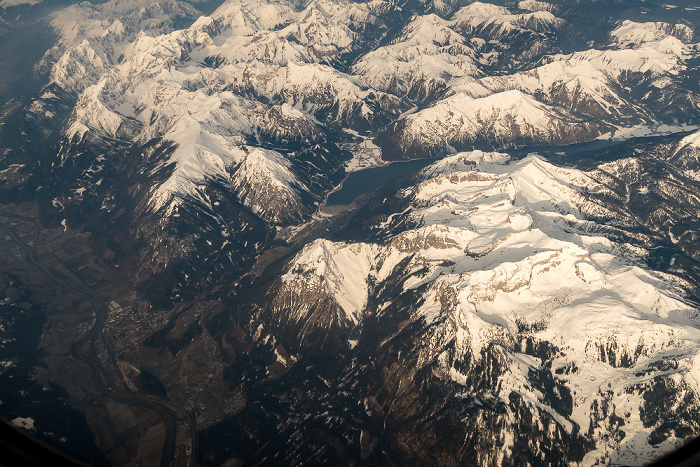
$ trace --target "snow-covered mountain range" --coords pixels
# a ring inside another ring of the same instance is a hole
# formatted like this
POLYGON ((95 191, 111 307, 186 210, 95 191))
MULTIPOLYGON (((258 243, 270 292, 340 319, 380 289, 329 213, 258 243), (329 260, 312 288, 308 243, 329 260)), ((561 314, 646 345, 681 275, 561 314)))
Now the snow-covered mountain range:
POLYGON ((403 349, 389 358, 418 380, 424 372, 452 387, 453 404, 467 413, 456 423, 477 451, 476 460, 483 465, 518 464, 545 458, 555 444, 562 463, 644 465, 698 429, 700 336, 698 308, 685 299, 688 287, 679 277, 642 267, 652 242, 643 236, 635 243, 612 241, 606 227, 590 219, 609 218, 632 223, 634 215, 623 208, 620 213, 592 199, 589 194, 617 196, 592 173, 557 167, 534 155, 512 162, 506 154, 475 152, 455 154, 428 167, 417 176, 417 184, 394 195, 405 200, 400 212, 387 211, 385 221, 369 226, 385 240, 379 243, 346 243, 319 239, 300 251, 269 295, 271 313, 298 326, 300 343, 316 347, 319 335, 336 333, 347 338, 347 346, 376 345, 376 354, 403 349), (375 320, 391 322, 397 316, 403 317, 398 329, 374 330, 375 320), (662 407, 677 408, 664 415, 662 407))
MULTIPOLYGON (((286 159, 290 167, 295 167, 295 157, 279 153, 289 141, 308 146, 316 145, 319 133, 345 127, 379 136, 387 157, 424 157, 475 144, 505 147, 520 144, 559 144, 585 141, 632 126, 696 121, 699 97, 678 82, 690 58, 698 55, 692 29, 684 24, 620 22, 601 47, 562 54, 559 36, 569 34, 570 24, 548 11, 514 13, 504 7, 477 2, 456 10, 447 19, 431 14, 413 16, 401 28, 387 24, 400 7, 388 2, 363 3, 324 1, 303 3, 246 1, 226 2, 209 17, 202 17, 186 29, 173 30, 178 21, 196 16, 190 4, 173 2, 154 3, 145 8, 131 2, 111 1, 99 6, 77 5, 57 14, 52 24, 60 36, 56 46, 47 53, 40 67, 50 69, 50 83, 31 109, 50 118, 56 113, 49 109, 59 90, 79 97, 65 128, 63 158, 70 157, 71 147, 86 139, 116 139, 140 146, 159 137, 176 147, 165 164, 172 164, 171 174, 150 192, 150 210, 171 213, 182 197, 193 197, 206 204, 205 190, 209 180, 253 179, 255 174, 233 175, 253 148, 276 143, 278 158, 257 158, 258 162, 286 159), (632 91, 626 83, 633 78, 641 81, 632 91), (387 45, 377 42, 396 35, 387 45), (514 55, 513 43, 522 48, 514 55)), ((271 167, 254 185, 285 184, 285 193, 309 192, 293 169, 277 180, 271 167)), ((258 209, 239 196, 250 209, 258 209)))
MULTIPOLYGON (((640 465, 652 461, 700 432, 700 294, 700 197, 700 11, 692 6, 591 0, 534 1, 407 0, 227 0, 218 2, 112 0, 76 3, 50 12, 51 45, 34 68, 36 92, 0 103, 0 202, 35 202, 46 228, 87 231, 105 263, 131 282, 135 296, 154 309, 197 313, 193 332, 217 343, 196 355, 217 355, 217 385, 240 396, 246 409, 201 424, 198 461, 206 466, 244 459, 252 464, 509 465, 640 465), (421 171, 368 190, 349 205, 328 206, 330 194, 353 183, 350 171, 420 158, 421 171)), ((0 36, 11 18, 52 6, 0 1, 0 36)), ((162 372, 164 391, 195 384, 197 368, 185 364, 177 383, 162 372)), ((169 331, 166 326, 147 339, 150 353, 169 331)), ((185 397, 173 401, 194 413, 198 405, 185 397)))

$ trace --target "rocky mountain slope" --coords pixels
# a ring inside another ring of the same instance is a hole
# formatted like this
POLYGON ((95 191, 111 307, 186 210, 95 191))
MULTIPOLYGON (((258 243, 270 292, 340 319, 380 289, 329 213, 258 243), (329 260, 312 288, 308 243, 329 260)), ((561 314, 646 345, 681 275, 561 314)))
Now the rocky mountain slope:
MULTIPOLYGON (((698 362, 700 348, 697 307, 686 299, 691 286, 675 274, 644 267, 659 239, 640 233, 634 211, 610 188, 601 168, 592 172, 559 168, 534 155, 512 162, 506 154, 475 152, 453 155, 422 170, 413 186, 394 195, 402 210, 381 210, 384 221, 365 225, 383 240, 378 243, 331 242, 322 238, 306 247, 290 262, 261 305, 261 321, 283 323, 276 336, 310 349, 334 345, 353 356, 353 367, 366 355, 380 356, 385 373, 413 386, 420 395, 432 385, 447 386, 449 413, 458 413, 433 433, 455 430, 464 435, 464 446, 437 449, 464 461, 471 460, 483 465, 520 464, 545 459, 556 464, 646 464, 698 430, 698 362), (616 226, 603 224, 601 219, 615 219, 616 226)), ((385 413, 385 429, 371 433, 383 440, 391 438, 388 426, 422 408, 398 404, 383 389, 378 400, 385 413)))

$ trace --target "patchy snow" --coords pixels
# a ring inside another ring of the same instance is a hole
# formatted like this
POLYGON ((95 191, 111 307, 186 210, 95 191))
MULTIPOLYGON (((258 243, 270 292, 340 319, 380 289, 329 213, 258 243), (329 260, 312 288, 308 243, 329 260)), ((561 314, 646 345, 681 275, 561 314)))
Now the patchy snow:
POLYGON ((356 137, 360 141, 345 145, 345 148, 349 150, 353 154, 353 158, 348 162, 345 169, 347 173, 386 165, 388 163, 381 158, 381 149, 368 137, 363 137, 353 130, 345 129, 344 131, 356 137))
POLYGON ((534 11, 547 11, 552 13, 556 13, 560 7, 551 3, 535 0, 523 0, 518 3, 518 8, 522 10, 534 11))
POLYGON ((688 44, 693 38, 693 30, 689 26, 682 24, 677 24, 673 25, 668 23, 658 22, 639 23, 628 20, 624 20, 618 28, 611 32, 611 37, 616 45, 623 47, 638 46, 644 43, 651 43, 665 40, 670 36, 688 44))
MULTIPOLYGON (((211 180, 231 180, 232 170, 246 160, 245 153, 261 143, 261 132, 279 134, 281 140, 322 133, 324 123, 340 123, 341 128, 366 128, 384 110, 406 125, 396 142, 404 149, 419 148, 434 153, 453 153, 452 146, 481 139, 506 147, 519 140, 548 143, 573 138, 579 142, 600 136, 620 138, 649 133, 639 123, 653 127, 654 134, 673 131, 648 120, 648 113, 622 94, 614 82, 622 72, 648 72, 655 76, 654 87, 669 87, 696 46, 687 27, 662 23, 621 22, 611 34, 609 48, 545 57, 534 70, 495 77, 485 77, 482 69, 492 59, 480 50, 488 43, 481 37, 469 38, 470 32, 488 30, 491 39, 517 31, 544 34, 555 33, 565 25, 549 2, 525 0, 518 4, 521 14, 489 3, 473 2, 445 19, 433 14, 414 16, 393 41, 363 56, 345 74, 330 66, 357 46, 359 27, 383 27, 376 13, 390 7, 385 2, 311 1, 301 7, 290 1, 232 0, 223 3, 210 17, 200 17, 189 27, 175 31, 171 16, 196 17, 196 10, 184 3, 153 4, 144 10, 131 2, 112 0, 100 5, 76 4, 55 14, 52 23, 60 42, 44 57, 44 65, 51 66, 51 84, 80 95, 65 136, 73 144, 92 137, 144 143, 159 138, 177 145, 172 155, 155 169, 172 168, 169 178, 151 190, 148 206, 172 216, 183 198, 209 202, 203 194, 211 180), (402 99, 406 95, 417 101, 436 95, 446 96, 430 107, 407 108, 402 99), (274 110, 285 121, 283 126, 269 117, 274 110), (573 101, 553 104, 567 96, 573 101)), ((345 169, 352 171, 383 164, 379 148, 367 136, 350 148, 354 156, 345 169)), ((257 171, 265 179, 249 182, 256 187, 292 183, 278 193, 292 194, 293 204, 303 189, 281 170, 257 171)), ((46 90, 37 106, 47 116, 54 113, 45 109, 57 94, 46 90)))
POLYGON ((506 154, 498 152, 486 152, 479 150, 474 151, 463 152, 450 156, 446 157, 422 170, 419 176, 425 180, 437 177, 438 175, 469 171, 477 168, 481 170, 487 170, 490 165, 498 165, 503 164, 510 160, 510 156, 506 154))
POLYGON ((517 29, 530 29, 534 31, 555 31, 565 25, 565 21, 555 16, 545 9, 523 14, 512 14, 507 8, 480 2, 475 2, 458 10, 452 17, 456 28, 468 32, 482 28, 488 28, 500 35, 506 35, 517 29))
POLYGON ((289 366, 287 361, 279 352, 278 348, 276 347, 274 348, 274 352, 276 359, 276 361, 280 363, 285 367, 289 366))
POLYGON ((679 243, 679 239, 672 233, 670 227, 668 231, 669 238, 673 244, 677 244, 679 243))
POLYGON ((649 73, 653 76, 659 76, 665 74, 677 75, 683 68, 682 60, 689 57, 693 48, 675 37, 665 34, 655 34, 642 27, 640 32, 639 26, 635 23, 631 25, 624 25, 619 29, 613 32, 612 37, 618 41, 614 45, 621 48, 606 50, 598 50, 594 49, 578 52, 568 55, 559 55, 551 58, 555 60, 588 61, 598 69, 615 78, 621 73, 630 71, 634 72, 649 73), (630 32, 630 27, 635 27, 630 32))
POLYGON ((30 431, 35 431, 34 423, 35 423, 33 419, 29 417, 18 417, 10 421, 13 426, 24 429, 30 431))
POLYGON ((482 74, 477 65, 477 56, 473 49, 466 45, 466 39, 450 28, 451 23, 435 15, 417 16, 417 17, 405 27, 400 36, 389 44, 367 54, 353 66, 353 73, 361 75, 369 86, 395 93, 413 93, 422 97, 447 84, 448 80, 460 77, 477 76, 482 74))

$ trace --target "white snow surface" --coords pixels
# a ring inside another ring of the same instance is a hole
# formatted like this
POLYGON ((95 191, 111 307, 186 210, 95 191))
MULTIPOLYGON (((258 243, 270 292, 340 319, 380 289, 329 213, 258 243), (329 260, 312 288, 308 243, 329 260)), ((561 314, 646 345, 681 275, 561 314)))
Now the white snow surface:
POLYGON ((692 41, 694 36, 694 31, 689 26, 682 24, 677 24, 673 25, 668 23, 660 22, 637 23, 629 20, 624 20, 620 26, 611 33, 611 37, 614 39, 615 43, 623 47, 638 46, 644 43, 652 43, 658 41, 662 41, 669 37, 673 37, 683 42, 688 43, 692 41))
POLYGON ((35 429, 34 424, 34 420, 30 417, 16 417, 15 419, 11 420, 11 424, 16 427, 24 429, 30 431, 34 431, 35 429))
MULTIPOLYGON (((584 102, 587 113, 633 133, 647 129, 644 114, 612 85, 625 72, 649 73, 661 89, 684 70, 684 61, 698 51, 691 31, 679 24, 622 22, 612 34, 607 47, 548 57, 535 69, 498 77, 484 77, 480 68, 490 60, 479 52, 486 40, 467 40, 466 35, 479 29, 498 39, 518 31, 553 32, 565 26, 550 3, 528 0, 518 3, 522 15, 498 6, 475 1, 446 19, 433 15, 416 17, 394 41, 362 57, 347 74, 330 67, 342 53, 353 51, 359 24, 372 24, 387 4, 382 1, 311 0, 298 9, 292 1, 228 0, 209 17, 201 17, 188 28, 175 31, 173 18, 197 15, 192 6, 172 0, 143 4, 130 0, 111 0, 103 4, 78 3, 56 14, 52 24, 61 39, 44 58, 53 85, 79 97, 64 138, 75 143, 91 137, 143 143, 159 138, 176 144, 173 152, 156 170, 172 165, 172 174, 150 191, 149 208, 171 214, 186 196, 208 204, 204 189, 212 179, 228 183, 251 210, 274 223, 266 196, 279 200, 280 209, 294 209, 307 187, 295 177, 289 156, 254 145, 273 108, 294 128, 319 126, 316 115, 332 111, 328 119, 340 123, 354 114, 371 121, 373 111, 366 101, 399 103, 389 92, 426 94, 444 85, 447 95, 432 106, 402 116, 406 129, 399 144, 420 143, 449 149, 450 137, 467 140, 485 132, 507 145, 516 127, 520 135, 544 140, 582 124, 581 115, 569 109, 584 102), (565 94, 572 102, 556 102, 565 94)), ((599 226, 587 219, 593 216, 621 216, 585 199, 583 191, 615 195, 581 170, 557 168, 535 155, 513 162, 505 154, 476 151, 455 154, 424 169, 410 195, 410 206, 376 226, 379 231, 401 225, 406 228, 380 244, 315 241, 295 256, 282 280, 287 288, 313 284, 335 304, 339 323, 360 325, 375 285, 399 277, 405 291, 416 290, 423 296, 415 316, 436 325, 434 341, 428 342, 419 364, 440 361, 449 377, 459 384, 466 380, 453 363, 469 354, 477 360, 486 346, 501 345, 510 363, 497 396, 507 403, 509 391, 518 391, 530 405, 548 411, 541 394, 526 383, 528 371, 543 363, 514 346, 523 325, 530 337, 556 345, 561 351, 552 364, 556 367, 578 366, 565 380, 575 399, 571 417, 551 414, 565 431, 589 427, 592 402, 610 391, 619 415, 629 412, 623 441, 596 431, 598 446, 582 462, 590 466, 610 455, 627 464, 641 464, 659 453, 645 442, 650 431, 639 420, 640 395, 629 388, 650 382, 659 372, 649 366, 658 359, 678 363, 673 375, 693 393, 700 391, 700 321, 697 310, 684 301, 682 282, 643 267, 645 250, 616 242, 594 233, 599 226), (454 341, 455 356, 438 355, 447 341, 454 341), (601 350, 615 348, 614 362, 601 359, 601 350)), ((679 147, 700 147, 700 132, 684 138, 679 147)), ((56 93, 46 91, 41 99, 56 99, 56 93)), ((658 447, 664 451, 676 440, 672 439, 658 447)))
POLYGON ((559 8, 558 6, 547 2, 535 0, 523 0, 518 3, 518 8, 522 10, 533 11, 547 11, 552 13, 556 13, 559 8))
POLYGON ((155 36, 173 31, 177 17, 196 17, 198 11, 188 3, 172 0, 161 0, 145 4, 132 0, 111 0, 102 4, 94 5, 87 2, 72 5, 55 13, 51 25, 59 37, 55 46, 47 52, 42 60, 41 67, 50 67, 50 84, 54 84, 71 93, 78 93, 95 82, 116 63, 126 47, 140 34, 155 36))
POLYGON ((555 16, 549 11, 538 11, 521 14, 512 14, 507 8, 480 2, 475 2, 458 10, 452 17, 457 29, 471 31, 481 28, 489 28, 496 31, 498 35, 505 36, 519 29, 528 29, 539 32, 554 31, 564 26, 565 21, 555 16))
POLYGON ((513 14, 506 8, 480 2, 475 2, 455 12, 450 19, 443 19, 434 14, 415 17, 392 42, 367 54, 353 66, 353 73, 362 76, 366 84, 377 89, 401 93, 412 92, 422 97, 443 86, 449 87, 454 80, 461 79, 468 81, 472 78, 483 76, 482 66, 489 63, 488 57, 482 56, 478 50, 481 38, 471 37, 468 41, 469 33, 479 29, 489 29, 489 37, 510 34, 515 31, 533 30, 537 32, 554 31, 564 26, 564 21, 545 11, 521 14, 513 14))
POLYGON ((686 148, 700 148, 700 130, 687 136, 682 139, 679 143, 678 147, 679 149, 686 148))

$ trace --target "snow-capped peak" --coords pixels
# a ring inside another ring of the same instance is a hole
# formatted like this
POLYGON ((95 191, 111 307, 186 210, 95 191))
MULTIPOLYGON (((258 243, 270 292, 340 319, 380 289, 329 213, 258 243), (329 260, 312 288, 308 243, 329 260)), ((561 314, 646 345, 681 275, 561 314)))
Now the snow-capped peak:
POLYGON ((695 132, 685 137, 679 142, 678 146, 678 150, 686 148, 695 148, 700 149, 700 132, 695 132))
POLYGON ((518 3, 518 8, 522 10, 533 11, 531 12, 541 11, 545 11, 556 14, 560 7, 551 3, 535 0, 523 0, 518 3))
POLYGON ((475 2, 462 8, 453 14, 452 21, 459 30, 471 32, 481 29, 488 30, 491 37, 495 38, 502 35, 507 35, 519 28, 530 30, 536 32, 546 32, 555 31, 564 26, 565 21, 555 16, 549 11, 537 11, 520 14, 512 14, 507 8, 480 2, 475 2))
POLYGON ((677 24, 673 25, 668 23, 658 22, 637 23, 629 20, 624 20, 616 29, 611 32, 611 36, 613 43, 621 47, 630 47, 661 40, 672 37, 684 43, 690 43, 694 35, 692 28, 682 24, 677 24))

